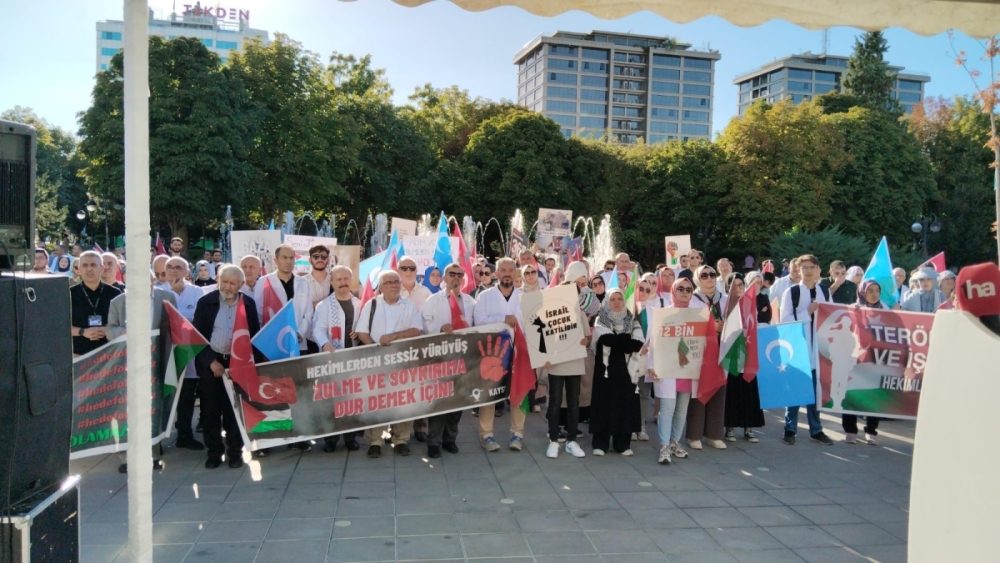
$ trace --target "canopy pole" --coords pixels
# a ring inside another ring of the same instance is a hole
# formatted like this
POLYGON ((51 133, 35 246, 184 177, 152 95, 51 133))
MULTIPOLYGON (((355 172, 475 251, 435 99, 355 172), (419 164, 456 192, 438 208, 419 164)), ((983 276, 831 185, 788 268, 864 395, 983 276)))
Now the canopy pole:
POLYGON ((124 0, 124 176, 126 247, 133 267, 126 269, 126 298, 128 350, 127 355, 127 405, 129 541, 131 560, 140 563, 152 563, 152 546, 151 372, 151 328, 150 315, 151 299, 149 271, 143 264, 150 246, 149 193, 149 115, 148 0, 124 0))

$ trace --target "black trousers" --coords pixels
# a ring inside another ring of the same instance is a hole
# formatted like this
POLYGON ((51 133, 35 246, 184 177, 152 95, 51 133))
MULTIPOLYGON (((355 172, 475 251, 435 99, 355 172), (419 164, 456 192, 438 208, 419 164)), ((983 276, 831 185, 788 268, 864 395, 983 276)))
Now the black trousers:
POLYGON ((435 415, 428 418, 428 434, 426 442, 428 446, 439 446, 443 443, 455 443, 458 433, 458 426, 462 416, 462 410, 448 413, 435 415))
MULTIPOLYGON (((858 434, 858 415, 844 414, 842 416, 842 425, 845 433, 858 434)), ((880 418, 868 416, 866 420, 864 431, 869 434, 875 436, 878 434, 877 429, 880 422, 880 418)))
POLYGON ((557 441, 559 436, 559 419, 564 390, 567 404, 567 417, 566 422, 567 442, 575 441, 578 435, 579 407, 579 400, 582 376, 564 376, 549 374, 547 416, 550 441, 557 441))
POLYGON ((192 420, 194 414, 195 402, 198 395, 200 382, 200 378, 185 378, 182 384, 177 407, 175 426, 177 430, 179 439, 193 438, 192 420))
MULTIPOLYGON (((209 372, 208 376, 200 374, 202 425, 203 423, 203 435, 209 459, 220 459, 224 453, 230 458, 241 455, 243 441, 233 408, 227 394, 222 378, 216 377, 209 372), (223 442, 222 429, 226 431, 225 442, 223 442)), ((220 357, 218 361, 228 368, 229 361, 220 357)))
POLYGON ((623 432, 619 434, 614 434, 594 433, 592 440, 592 447, 595 449, 600 449, 606 452, 610 450, 612 444, 615 452, 620 453, 630 449, 631 437, 632 432, 623 432))
POLYGON ((323 438, 325 444, 327 444, 335 446, 339 441, 341 437, 343 437, 345 445, 351 442, 357 442, 357 436, 361 435, 361 433, 357 431, 346 432, 346 433, 329 436, 323 438))

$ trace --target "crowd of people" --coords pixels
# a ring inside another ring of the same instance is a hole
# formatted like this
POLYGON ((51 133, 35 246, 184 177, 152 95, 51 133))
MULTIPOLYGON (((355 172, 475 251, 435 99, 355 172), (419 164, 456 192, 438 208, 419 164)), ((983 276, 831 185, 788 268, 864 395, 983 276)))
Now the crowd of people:
MULTIPOLYGON (((730 303, 755 285, 757 322, 764 324, 811 319, 820 303, 830 302, 882 309, 881 292, 894 292, 901 310, 930 313, 955 304, 956 274, 923 267, 912 272, 896 269, 893 288, 863 279, 861 268, 835 261, 824 268, 812 254, 774 264, 768 260, 757 271, 748 257, 741 273, 724 257, 711 266, 697 249, 681 255, 679 268, 660 265, 642 275, 624 252, 594 270, 585 260, 562 265, 560 258, 523 251, 516 258, 478 259, 472 267, 476 290, 464 293, 466 271, 458 264, 426 268, 419 277, 416 259, 402 255, 394 268, 378 273, 377 295, 363 304, 357 293, 355 273, 343 265, 333 265, 330 249, 321 245, 308 249, 310 273, 295 275, 296 250, 286 244, 277 247, 267 273, 261 259, 248 254, 236 264, 223 264, 221 251, 209 252, 191 268, 180 239, 172 240, 169 253, 150 258, 150 288, 153 298, 152 328, 158 328, 163 301, 172 303, 211 343, 187 367, 177 409, 175 447, 207 451, 206 467, 242 467, 244 443, 222 381, 231 358, 236 307, 243 300, 251 338, 269 318, 264 303, 275 295, 282 305, 292 300, 301 354, 331 353, 351 347, 381 345, 423 334, 454 332, 451 298, 453 294, 467 326, 507 323, 512 328, 522 324, 520 295, 559 284, 577 287, 580 314, 591 328, 579 344, 587 350, 587 358, 536 368, 537 388, 529 394, 530 413, 546 412, 549 459, 562 453, 585 458, 584 429, 589 432, 591 454, 633 456, 632 441, 650 441, 650 428, 655 424, 659 464, 669 464, 705 447, 724 450, 739 438, 754 444, 765 422, 756 382, 732 373, 711 398, 699 397, 697 379, 671 379, 655 372, 648 330, 654 308, 708 308, 718 339, 730 303), (626 301, 626 287, 634 287, 634 307, 626 301), (193 420, 200 399, 200 420, 193 420)), ((71 287, 73 353, 83 355, 126 333, 122 260, 115 254, 81 250, 68 267, 77 283, 71 287)), ((388 443, 395 455, 409 456, 411 439, 425 444, 429 458, 458 452, 457 437, 462 411, 322 439, 322 451, 334 452, 342 439, 347 450, 358 451, 364 438, 368 457, 379 458, 388 443)), ((492 453, 502 449, 494 433, 494 420, 504 414, 504 401, 474 408, 481 448, 492 453)), ((878 445, 878 418, 868 416, 860 439, 857 416, 843 415, 845 442, 878 445)), ((34 272, 65 275, 66 253, 50 256, 39 248, 34 272)), ((511 407, 509 450, 523 451, 526 413, 511 407)), ((809 437, 815 443, 831 446, 815 404, 805 405, 809 437)), ((800 407, 786 408, 782 441, 795 446, 800 407)), ((314 443, 306 441, 291 446, 308 452, 314 443)), ((154 467, 161 467, 158 446, 153 449, 154 467)), ((253 452, 258 458, 270 455, 267 449, 253 452)))

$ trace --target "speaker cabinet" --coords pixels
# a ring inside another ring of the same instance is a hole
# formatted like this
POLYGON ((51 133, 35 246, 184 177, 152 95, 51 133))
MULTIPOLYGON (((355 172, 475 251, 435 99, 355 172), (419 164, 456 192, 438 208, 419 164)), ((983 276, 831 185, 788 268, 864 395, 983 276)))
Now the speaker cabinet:
POLYGON ((35 218, 34 207, 36 164, 36 132, 32 126, 0 120, 0 244, 0 267, 9 267, 21 261, 25 255, 29 258, 26 264, 32 264, 35 235, 35 218))
POLYGON ((0 512, 7 513, 38 503, 55 489, 68 476, 73 380, 69 279, 63 276, 4 273, 0 277, 0 512))

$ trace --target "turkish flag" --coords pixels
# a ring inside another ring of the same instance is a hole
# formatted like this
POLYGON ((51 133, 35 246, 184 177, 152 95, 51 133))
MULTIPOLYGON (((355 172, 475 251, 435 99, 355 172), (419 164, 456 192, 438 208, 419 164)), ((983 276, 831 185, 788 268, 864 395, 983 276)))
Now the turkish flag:
POLYGON ((698 400, 705 404, 715 395, 715 393, 726 384, 726 375, 719 363, 720 346, 718 334, 715 329, 715 321, 711 314, 708 323, 708 332, 706 340, 706 349, 704 355, 699 378, 698 400))
POLYGON ((750 286, 741 297, 738 304, 741 314, 746 352, 743 375, 744 380, 748 382, 753 380, 759 370, 759 364, 757 340, 757 333, 758 329, 756 299, 758 287, 756 284, 750 286))
POLYGON ((263 311, 262 326, 267 324, 271 318, 279 312, 284 305, 271 282, 270 279, 265 277, 264 280, 263 311))
POLYGON ((453 329, 456 330, 468 328, 469 326, 465 319, 461 308, 454 294, 448 291, 451 316, 451 324, 453 329))
POLYGON ((512 362, 512 371, 509 397, 512 408, 520 408, 527 414, 528 406, 526 399, 529 392, 536 388, 537 378, 535 371, 531 366, 526 338, 519 324, 514 327, 514 356, 512 362))
POLYGON ((371 279, 366 279, 360 298, 362 309, 366 303, 375 297, 375 293, 371 283, 371 279))
POLYGON ((257 391, 258 398, 250 398, 256 402, 269 405, 278 404, 295 404, 297 401, 296 389, 293 379, 289 377, 273 379, 264 377, 258 377, 259 383, 257 391))
POLYGON ((233 337, 230 355, 229 375, 232 380, 252 401, 258 401, 260 383, 253 356, 253 350, 249 330, 244 299, 240 294, 233 329, 233 337))
POLYGON ((467 294, 471 294, 476 288, 479 282, 475 278, 472 263, 472 257, 467 248, 463 237, 457 223, 454 225, 454 236, 457 236, 459 247, 459 263, 462 269, 465 274, 464 281, 461 291, 467 294))

